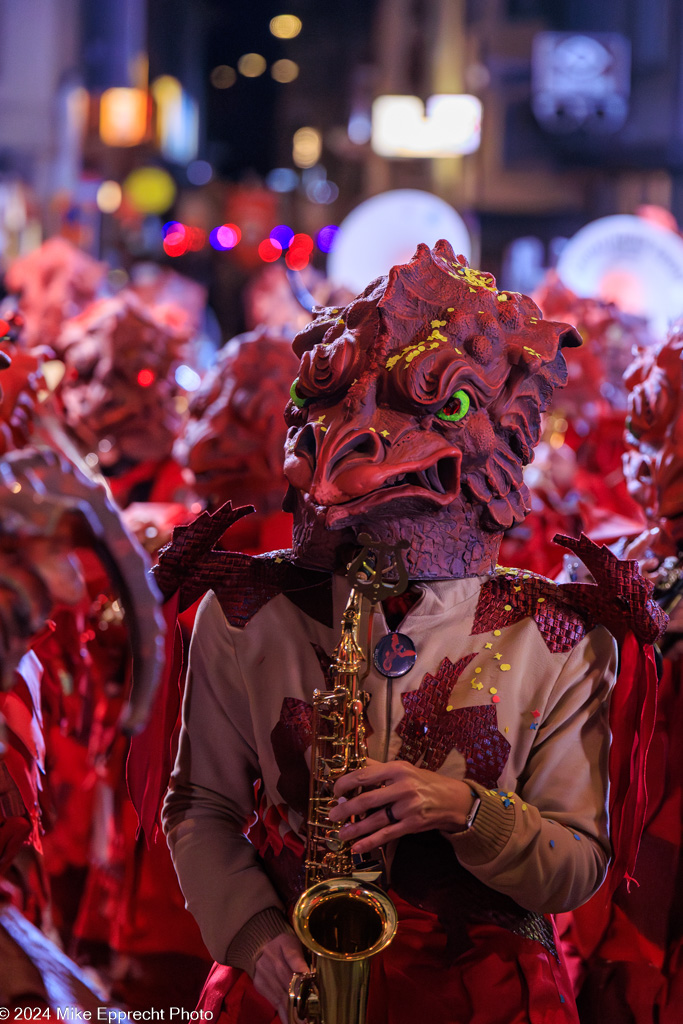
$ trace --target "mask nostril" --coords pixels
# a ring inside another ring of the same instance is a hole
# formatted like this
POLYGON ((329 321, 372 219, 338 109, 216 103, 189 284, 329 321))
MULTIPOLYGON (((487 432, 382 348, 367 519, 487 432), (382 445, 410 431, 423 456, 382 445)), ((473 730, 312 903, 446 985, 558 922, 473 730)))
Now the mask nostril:
POLYGON ((313 429, 310 425, 306 425, 301 431, 294 448, 294 455, 308 459, 314 469, 317 461, 317 447, 315 434, 313 429))
POLYGON ((358 458, 373 461, 378 461, 378 457, 381 453, 381 447, 376 434, 368 432, 361 432, 346 441, 330 456, 328 470, 330 472, 344 466, 350 459, 358 458))

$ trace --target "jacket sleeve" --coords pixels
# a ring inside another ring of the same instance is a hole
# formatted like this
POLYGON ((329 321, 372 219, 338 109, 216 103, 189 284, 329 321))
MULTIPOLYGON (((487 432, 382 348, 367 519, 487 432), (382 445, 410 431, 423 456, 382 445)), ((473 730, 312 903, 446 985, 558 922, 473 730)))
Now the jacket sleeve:
POLYGON ((232 637, 216 597, 209 593, 200 606, 191 643, 178 754, 162 813, 163 825, 188 909, 198 922, 207 948, 217 961, 252 970, 254 959, 268 939, 289 930, 280 898, 259 863, 254 848, 243 832, 254 811, 254 784, 260 773, 254 742, 249 697, 244 686, 232 637))
POLYGON ((589 899, 604 880, 610 856, 607 813, 608 763, 609 750, 608 699, 615 677, 617 654, 614 638, 603 627, 597 627, 572 650, 550 691, 525 768, 514 793, 488 789, 468 780, 482 801, 471 829, 449 836, 460 862, 486 885, 508 895, 526 909, 542 913, 556 913, 572 909, 589 899))

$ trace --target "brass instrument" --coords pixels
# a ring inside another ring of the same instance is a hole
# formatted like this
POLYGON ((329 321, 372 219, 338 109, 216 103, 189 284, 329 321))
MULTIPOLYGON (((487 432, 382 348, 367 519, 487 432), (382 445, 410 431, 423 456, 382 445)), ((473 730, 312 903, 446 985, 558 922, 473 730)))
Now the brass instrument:
POLYGON ((361 533, 360 540, 364 548, 348 570, 353 586, 343 615, 341 640, 333 653, 332 670, 337 680, 332 692, 315 691, 313 701, 311 769, 306 860, 306 889, 295 906, 292 923, 300 941, 311 952, 311 972, 294 975, 289 989, 289 1022, 296 1024, 297 1016, 314 1024, 365 1024, 371 958, 385 948, 393 939, 397 925, 397 912, 390 898, 374 882, 381 872, 355 867, 349 843, 339 839, 340 824, 329 820, 329 810, 336 803, 333 792, 336 779, 365 765, 367 755, 365 737, 364 714, 369 695, 360 688, 360 670, 365 659, 358 641, 363 594, 368 594, 373 603, 406 588, 407 576, 398 548, 390 549, 361 533), (380 567, 388 549, 391 553, 389 569, 380 567), (387 576, 398 571, 398 582, 388 582, 387 576))

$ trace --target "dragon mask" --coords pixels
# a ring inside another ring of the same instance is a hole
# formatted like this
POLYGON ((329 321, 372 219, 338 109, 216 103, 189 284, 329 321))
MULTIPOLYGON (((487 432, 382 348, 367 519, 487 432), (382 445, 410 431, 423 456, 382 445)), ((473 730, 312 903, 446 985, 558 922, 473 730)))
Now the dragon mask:
POLYGON ((528 494, 521 475, 540 436, 541 416, 555 388, 566 383, 566 367, 561 348, 581 344, 575 329, 565 324, 545 321, 533 300, 518 293, 497 290, 493 275, 474 270, 442 240, 432 250, 421 244, 409 264, 393 268, 344 308, 317 308, 315 319, 294 338, 293 347, 301 362, 286 410, 285 474, 290 486, 284 507, 294 513, 294 555, 303 564, 330 568, 343 566, 359 532, 367 531, 386 543, 408 541, 407 562, 412 577, 441 578, 480 574, 492 570, 503 531, 525 518, 528 494))

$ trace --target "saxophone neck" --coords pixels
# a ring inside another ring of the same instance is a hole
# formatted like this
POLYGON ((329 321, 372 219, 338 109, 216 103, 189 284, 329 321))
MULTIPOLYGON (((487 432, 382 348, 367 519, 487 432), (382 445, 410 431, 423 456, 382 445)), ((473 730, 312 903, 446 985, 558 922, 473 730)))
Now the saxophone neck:
POLYGON ((352 587, 342 618, 342 631, 340 641, 333 653, 333 663, 338 673, 351 674, 357 674, 365 660, 359 641, 359 636, 362 607, 362 596, 358 588, 352 587))

